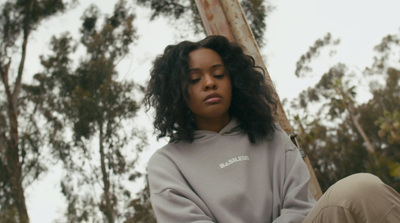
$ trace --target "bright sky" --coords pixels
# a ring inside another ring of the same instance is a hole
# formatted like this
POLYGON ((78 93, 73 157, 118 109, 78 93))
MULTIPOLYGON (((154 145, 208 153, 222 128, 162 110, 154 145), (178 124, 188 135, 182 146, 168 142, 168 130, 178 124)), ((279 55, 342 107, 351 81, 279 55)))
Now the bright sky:
MULTIPOLYGON (((385 35, 399 33, 400 23, 400 1, 394 0, 271 0, 276 5, 276 9, 267 21, 268 29, 266 34, 267 46, 260 51, 266 56, 268 70, 281 98, 295 98, 299 92, 311 84, 315 79, 299 79, 294 76, 295 66, 297 61, 317 39, 323 37, 329 31, 334 38, 341 38, 335 61, 342 61, 361 70, 366 66, 371 65, 373 56, 373 47, 378 44, 385 35)), ((166 45, 173 44, 183 40, 181 34, 177 32, 165 20, 159 19, 151 23, 148 22, 148 10, 137 11, 137 22, 139 39, 128 57, 118 65, 122 79, 132 79, 143 84, 148 78, 148 71, 155 56, 163 51, 166 45)), ((58 34, 65 31, 69 31, 77 35, 81 15, 83 11, 91 2, 100 6, 102 12, 111 12, 116 0, 106 1, 85 0, 80 6, 67 14, 45 23, 31 40, 29 50, 26 72, 33 74, 39 70, 37 55, 46 53, 51 35, 58 34)), ((59 169, 55 168, 50 170, 49 174, 40 181, 30 186, 26 191, 29 213, 32 223, 49 223, 62 214, 64 199, 59 192, 59 169)), ((142 162, 142 170, 144 170, 147 158, 166 141, 156 142, 152 137, 150 148, 144 155, 142 162)), ((151 123, 149 115, 141 114, 139 119, 148 121, 141 124, 151 132, 151 123)), ((185 36, 191 40, 197 40, 204 36, 185 36)), ((332 65, 333 60, 324 62, 332 65)))

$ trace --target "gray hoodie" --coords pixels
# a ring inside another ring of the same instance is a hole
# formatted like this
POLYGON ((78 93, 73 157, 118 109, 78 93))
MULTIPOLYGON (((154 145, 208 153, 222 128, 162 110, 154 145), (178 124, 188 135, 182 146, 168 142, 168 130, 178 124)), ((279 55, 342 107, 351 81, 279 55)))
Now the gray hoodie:
POLYGON ((301 222, 313 206, 315 202, 308 190, 309 172, 298 151, 284 131, 278 126, 271 139, 259 139, 254 145, 249 141, 247 135, 240 130, 237 121, 233 120, 218 133, 209 131, 195 131, 195 141, 191 143, 186 142, 170 143, 157 151, 151 158, 148 164, 148 173, 152 204, 158 223, 165 223, 210 222, 231 223, 301 222))

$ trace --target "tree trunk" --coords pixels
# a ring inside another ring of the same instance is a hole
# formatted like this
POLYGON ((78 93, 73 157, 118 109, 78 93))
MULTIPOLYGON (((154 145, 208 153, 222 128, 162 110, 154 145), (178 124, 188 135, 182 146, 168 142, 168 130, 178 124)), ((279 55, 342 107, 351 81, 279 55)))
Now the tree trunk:
POLYGON ((6 151, 1 155, 5 155, 5 159, 6 163, 4 165, 10 177, 9 182, 11 189, 11 194, 17 208, 19 217, 19 221, 22 223, 29 223, 29 218, 26 206, 24 194, 24 190, 22 184, 22 165, 19 159, 19 151, 18 140, 19 142, 18 124, 17 97, 11 93, 10 86, 8 80, 8 73, 11 62, 10 60, 9 63, 1 67, 1 78, 6 92, 8 116, 10 126, 9 133, 9 137, 5 137, 7 141, 6 146, 6 151))
POLYGON ((370 141, 368 137, 359 123, 358 120, 353 113, 350 112, 351 120, 352 118, 353 123, 358 131, 362 137, 364 141, 366 144, 367 150, 372 153, 375 154, 375 150, 370 141))
POLYGON ((106 217, 108 221, 108 223, 114 223, 114 218, 113 209, 111 201, 110 184, 108 173, 106 169, 106 164, 105 159, 106 159, 104 151, 104 144, 103 146, 104 140, 103 131, 103 127, 102 123, 99 124, 100 128, 100 146, 99 144, 101 168, 103 184, 104 186, 103 190, 104 200, 105 203, 102 203, 101 206, 100 210, 103 212, 106 217))
POLYGON ((349 100, 347 100, 342 89, 340 89, 340 92, 346 107, 347 111, 348 111, 352 121, 357 130, 363 139, 366 145, 368 151, 374 155, 375 155, 375 150, 373 146, 365 132, 362 127, 359 123, 357 117, 355 117, 355 109, 353 101, 349 100))
MULTIPOLYGON (((7 162, 6 166, 10 176, 9 181, 11 189, 11 193, 15 203, 18 212, 19 218, 20 223, 29 223, 29 218, 25 201, 24 190, 22 186, 22 172, 21 163, 19 162, 17 148, 12 149, 12 143, 9 143, 7 150, 8 150, 7 158, 7 162)), ((9 140, 9 142, 11 141, 13 140, 9 140)))

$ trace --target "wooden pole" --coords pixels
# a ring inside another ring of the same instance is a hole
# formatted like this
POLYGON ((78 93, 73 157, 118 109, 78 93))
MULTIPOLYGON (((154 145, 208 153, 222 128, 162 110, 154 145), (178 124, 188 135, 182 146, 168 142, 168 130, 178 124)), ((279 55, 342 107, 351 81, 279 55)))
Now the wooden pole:
MULTIPOLYGON (((227 37, 230 41, 235 42, 242 46, 246 54, 250 55, 255 59, 255 63, 266 71, 266 79, 267 83, 274 87, 267 69, 265 65, 255 39, 244 15, 242 8, 237 0, 195 0, 207 35, 222 35, 227 37)), ((309 185, 309 188, 314 198, 318 200, 323 195, 308 157, 302 151, 304 160, 309 170, 311 177, 309 185)), ((278 105, 277 116, 276 118, 281 127, 289 134, 293 133, 293 130, 288 120, 277 93, 278 105)))

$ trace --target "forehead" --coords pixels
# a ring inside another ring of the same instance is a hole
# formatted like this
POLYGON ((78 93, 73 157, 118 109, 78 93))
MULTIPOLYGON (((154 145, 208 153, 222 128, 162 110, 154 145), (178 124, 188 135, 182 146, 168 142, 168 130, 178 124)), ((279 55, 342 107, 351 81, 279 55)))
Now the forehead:
POLYGON ((223 64, 222 60, 218 53, 210 49, 206 48, 200 48, 189 53, 189 68, 194 68, 209 67, 218 64, 224 65, 223 64))

